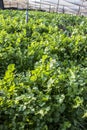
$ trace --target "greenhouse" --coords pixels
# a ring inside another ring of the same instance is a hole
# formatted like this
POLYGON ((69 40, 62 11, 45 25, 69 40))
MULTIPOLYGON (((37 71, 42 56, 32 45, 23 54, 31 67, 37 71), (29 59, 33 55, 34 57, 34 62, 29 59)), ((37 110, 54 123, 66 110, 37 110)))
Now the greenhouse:
POLYGON ((73 0, 35 0, 0 0, 0 130, 87 130, 87 16, 87 1, 73 0))
POLYGON ((87 15, 87 1, 85 0, 71 0, 73 1, 69 0, 53 0, 55 1, 51 0, 0 0, 3 1, 4 5, 4 8, 14 8, 21 9, 25 9, 28 3, 28 8, 31 9, 41 10, 46 11, 53 12, 66 13, 78 15, 87 15))

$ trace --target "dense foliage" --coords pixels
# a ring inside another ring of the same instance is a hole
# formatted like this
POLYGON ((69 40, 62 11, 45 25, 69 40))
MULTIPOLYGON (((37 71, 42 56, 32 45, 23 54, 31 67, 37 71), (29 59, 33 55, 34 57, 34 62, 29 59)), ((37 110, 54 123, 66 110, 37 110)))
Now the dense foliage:
POLYGON ((9 11, 0 11, 0 130, 87 130, 87 18, 75 16, 58 14, 51 14, 44 12, 29 12, 29 21, 26 25, 25 20, 25 11, 9 11))

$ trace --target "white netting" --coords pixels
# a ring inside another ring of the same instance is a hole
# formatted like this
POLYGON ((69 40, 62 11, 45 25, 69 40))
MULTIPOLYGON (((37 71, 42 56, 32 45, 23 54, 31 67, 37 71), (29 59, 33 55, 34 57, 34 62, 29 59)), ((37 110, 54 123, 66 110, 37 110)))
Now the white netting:
POLYGON ((42 10, 51 12, 66 13, 80 15, 87 15, 87 0, 4 0, 4 7, 8 8, 10 7, 14 7, 20 9, 26 9, 27 5, 28 2, 28 8, 31 9, 42 10))

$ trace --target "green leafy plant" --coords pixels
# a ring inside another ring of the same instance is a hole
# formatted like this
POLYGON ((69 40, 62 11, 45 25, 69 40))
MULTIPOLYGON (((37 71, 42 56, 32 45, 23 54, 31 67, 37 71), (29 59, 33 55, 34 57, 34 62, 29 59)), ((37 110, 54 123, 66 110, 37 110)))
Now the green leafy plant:
POLYGON ((29 14, 30 18, 27 24, 25 22, 25 11, 18 11, 0 10, 0 130, 86 130, 87 128, 87 87, 86 89, 87 81, 87 36, 86 32, 87 24, 87 18, 83 17, 59 14, 48 13, 44 12, 30 11, 29 14))

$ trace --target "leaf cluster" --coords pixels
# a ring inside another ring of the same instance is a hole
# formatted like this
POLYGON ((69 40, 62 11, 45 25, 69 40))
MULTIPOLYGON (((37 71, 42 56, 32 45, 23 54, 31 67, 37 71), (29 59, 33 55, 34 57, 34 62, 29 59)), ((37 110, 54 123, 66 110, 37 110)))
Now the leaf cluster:
POLYGON ((44 12, 29 11, 29 16, 30 18, 27 24, 25 22, 25 11, 4 11, 0 11, 0 130, 86 130, 87 126, 87 73, 87 18, 75 16, 58 14, 51 14, 44 12))

